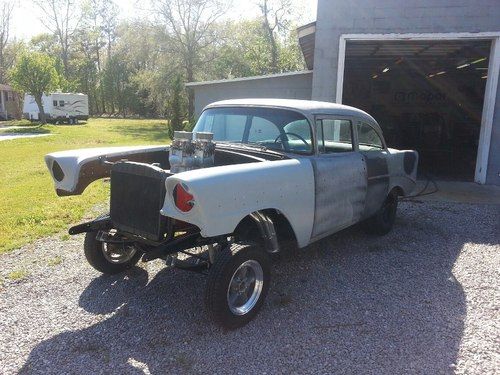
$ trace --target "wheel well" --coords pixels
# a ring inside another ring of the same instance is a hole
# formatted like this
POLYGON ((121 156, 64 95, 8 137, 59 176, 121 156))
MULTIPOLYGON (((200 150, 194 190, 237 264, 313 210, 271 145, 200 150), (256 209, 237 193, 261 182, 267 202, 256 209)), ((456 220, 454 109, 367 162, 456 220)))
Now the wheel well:
POLYGON ((394 186, 388 195, 395 194, 398 196, 403 196, 405 195, 403 190, 400 186, 396 186, 395 187, 394 186))
MULTIPOLYGON (((269 217, 273 221, 278 239, 280 245, 286 242, 292 242, 293 246, 297 246, 297 241, 294 230, 286 216, 276 209, 266 209, 258 211, 269 217)), ((247 240, 251 240, 255 241, 256 238, 263 240, 257 223, 251 218, 251 215, 248 215, 242 219, 237 226, 234 232, 234 236, 247 240)))

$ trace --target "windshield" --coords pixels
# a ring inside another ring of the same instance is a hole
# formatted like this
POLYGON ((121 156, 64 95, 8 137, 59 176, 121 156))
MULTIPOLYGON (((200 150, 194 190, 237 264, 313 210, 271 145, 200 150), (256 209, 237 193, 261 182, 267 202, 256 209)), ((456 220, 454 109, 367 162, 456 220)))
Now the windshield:
POLYGON ((212 108, 204 111, 198 121, 193 132, 213 132, 215 141, 256 145, 279 151, 306 154, 312 153, 312 137, 309 122, 304 116, 296 112, 288 110, 271 108, 240 107, 212 108))

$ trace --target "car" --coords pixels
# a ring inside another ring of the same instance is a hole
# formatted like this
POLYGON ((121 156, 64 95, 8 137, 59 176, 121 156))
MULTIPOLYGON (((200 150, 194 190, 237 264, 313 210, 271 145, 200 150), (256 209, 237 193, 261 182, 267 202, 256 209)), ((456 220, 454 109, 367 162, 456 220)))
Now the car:
POLYGON ((161 258, 168 266, 207 274, 205 297, 208 314, 218 323, 229 330, 243 326, 255 317, 262 305, 270 285, 272 260, 288 249, 301 248, 359 222, 371 233, 385 235, 394 225, 399 197, 409 195, 416 183, 418 156, 416 151, 404 151, 388 148, 378 122, 364 111, 344 105, 317 101, 274 99, 243 99, 221 101, 208 105, 201 114, 192 132, 176 132, 171 146, 116 147, 63 151, 46 155, 45 160, 54 181, 57 194, 61 196, 81 194, 90 183, 98 179, 110 177, 110 213, 94 220, 69 228, 70 235, 85 233, 84 253, 91 266, 105 274, 119 273, 133 266, 141 259, 146 262, 161 258))

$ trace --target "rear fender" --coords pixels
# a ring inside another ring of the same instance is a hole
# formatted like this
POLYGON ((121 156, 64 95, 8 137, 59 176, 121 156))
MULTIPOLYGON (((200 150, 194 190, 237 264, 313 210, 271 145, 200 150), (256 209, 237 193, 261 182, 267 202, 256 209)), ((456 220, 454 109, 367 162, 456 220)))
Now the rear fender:
POLYGON ((390 179, 389 191, 390 191, 397 187, 401 189, 404 196, 409 195, 416 186, 418 162, 418 152, 411 150, 401 150, 389 149, 388 164, 390 179))
POLYGON ((307 246, 311 237, 312 225, 314 218, 314 176, 310 160, 306 158, 298 158, 286 160, 269 161, 223 166, 179 173, 166 178, 166 188, 167 192, 161 214, 165 216, 193 224, 200 228, 202 237, 214 237, 233 233, 238 224, 246 217, 256 212, 269 209, 273 209, 284 215, 292 227, 299 247, 307 246), (173 196, 175 186, 181 183, 194 198, 194 203, 190 212, 182 212, 176 207, 173 196))
POLYGON ((130 161, 146 163, 159 163, 162 168, 169 169, 168 158, 169 147, 165 146, 129 146, 127 147, 116 147, 83 149, 63 151, 52 153, 45 156, 45 161, 54 182, 55 189, 58 196, 80 195, 90 183, 99 179, 105 178, 110 176, 112 163, 124 159, 130 161))

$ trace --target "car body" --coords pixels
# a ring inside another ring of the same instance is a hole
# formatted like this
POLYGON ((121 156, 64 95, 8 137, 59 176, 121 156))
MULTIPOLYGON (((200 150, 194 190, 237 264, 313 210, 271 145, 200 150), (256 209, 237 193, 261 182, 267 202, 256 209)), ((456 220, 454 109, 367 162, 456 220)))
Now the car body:
MULTIPOLYGON (((234 283, 236 273, 244 263, 232 264, 236 250, 262 258, 256 247, 266 254, 280 253, 285 243, 301 248, 352 225, 364 221, 376 232, 383 234, 390 230, 396 213, 397 197, 409 195, 416 183, 418 155, 415 151, 402 151, 388 148, 377 121, 364 111, 344 105, 312 101, 276 99, 243 99, 216 102, 205 108, 194 130, 195 134, 213 134, 216 149, 202 161, 209 160, 208 167, 186 169, 191 159, 185 158, 176 174, 172 165, 174 149, 187 152, 187 144, 174 140, 173 146, 103 148, 57 152, 46 156, 46 163, 51 172, 59 195, 81 194, 91 181, 111 176, 111 215, 70 229, 71 234, 88 232, 100 250, 100 244, 135 248, 134 259, 140 254, 145 261, 161 258, 180 268, 194 269, 221 277, 222 271, 214 271, 221 248, 233 255, 219 256, 233 272, 233 277, 225 282, 234 283), (198 246, 208 247, 207 256, 189 265, 171 258, 175 254, 198 246)), ((223 324, 229 319, 234 327, 242 325, 252 318, 267 288, 265 284, 249 312, 239 315, 212 305, 213 316, 223 324)), ((262 265, 248 268, 254 276, 267 268, 262 265)), ((206 151, 210 142, 197 147, 206 151)), ((263 271, 262 283, 268 278, 263 271)), ((258 282, 252 280, 254 291, 258 282)))

